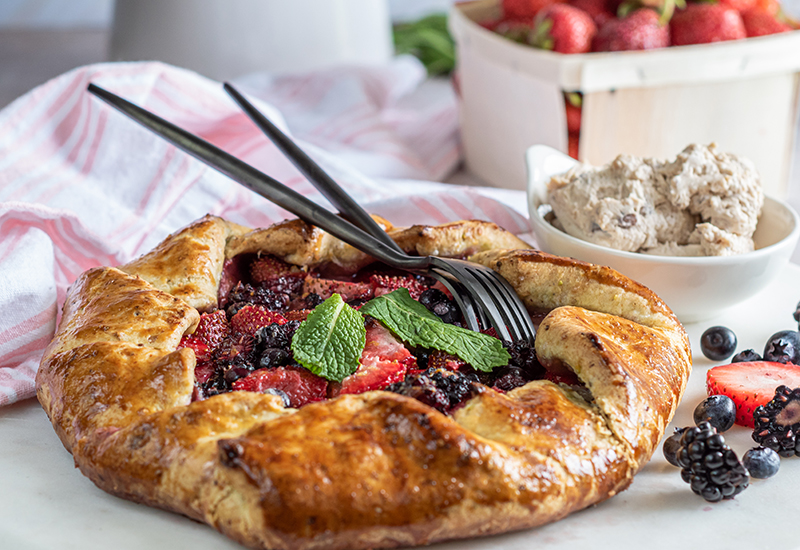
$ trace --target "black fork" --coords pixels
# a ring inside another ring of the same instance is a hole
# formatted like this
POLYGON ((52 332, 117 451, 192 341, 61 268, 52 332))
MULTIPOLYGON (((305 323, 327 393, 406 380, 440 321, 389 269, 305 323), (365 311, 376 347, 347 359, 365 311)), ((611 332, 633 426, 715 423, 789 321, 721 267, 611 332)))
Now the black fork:
POLYGON ((131 103, 124 99, 93 84, 89 84, 88 91, 179 148, 309 223, 318 227, 352 246, 392 267, 434 277, 450 289, 462 310, 469 327, 473 330, 480 330, 479 319, 485 316, 484 327, 493 326, 499 338, 510 341, 525 340, 533 342, 535 330, 524 305, 505 279, 491 269, 476 263, 430 256, 418 257, 405 255, 397 246, 380 240, 344 219, 330 212, 274 179, 202 139, 131 103))

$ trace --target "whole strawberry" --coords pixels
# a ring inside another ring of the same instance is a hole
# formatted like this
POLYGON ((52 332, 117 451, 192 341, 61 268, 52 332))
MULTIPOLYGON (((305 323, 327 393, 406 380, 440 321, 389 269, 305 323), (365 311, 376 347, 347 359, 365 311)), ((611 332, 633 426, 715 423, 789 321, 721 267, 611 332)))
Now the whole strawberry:
POLYGON ((597 27, 589 14, 578 8, 565 4, 553 4, 542 9, 537 15, 534 21, 534 31, 531 42, 533 46, 566 54, 585 53, 590 51, 593 37, 597 31, 597 27))
POLYGON ((776 18, 775 14, 761 8, 755 7, 741 13, 742 20, 748 37, 762 36, 786 32, 792 30, 790 26, 776 18))
POLYGON ((718 0, 719 4, 728 7, 735 9, 741 13, 750 9, 756 6, 757 0, 718 0))
POLYGON ((734 9, 721 4, 693 3, 675 13, 670 22, 672 46, 699 44, 740 39, 747 37, 743 21, 738 11, 734 9))
POLYGON ((641 8, 622 18, 610 20, 600 27, 593 41, 592 50, 596 52, 613 51, 646 50, 666 47, 670 45, 670 36, 668 26, 661 23, 659 14, 654 10, 646 8, 641 8))
POLYGON ((564 2, 566 0, 503 0, 502 4, 504 17, 508 19, 528 20, 532 18, 543 8, 551 4, 564 2))
POLYGON ((615 18, 615 13, 610 9, 607 0, 568 0, 568 4, 584 11, 591 16, 598 28, 604 24, 608 20, 615 18))

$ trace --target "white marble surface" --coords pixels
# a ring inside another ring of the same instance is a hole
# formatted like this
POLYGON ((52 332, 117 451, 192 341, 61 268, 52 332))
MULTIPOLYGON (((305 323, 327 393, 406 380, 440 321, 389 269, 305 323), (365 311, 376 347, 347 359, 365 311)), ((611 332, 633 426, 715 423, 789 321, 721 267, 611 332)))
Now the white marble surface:
MULTIPOLYGON (((638 550, 644 545, 650 550, 752 548, 762 550, 800 550, 800 540, 795 533, 797 495, 800 490, 800 458, 784 459, 778 474, 770 480, 754 480, 749 488, 733 500, 710 505, 691 493, 676 469, 665 462, 659 449, 649 464, 638 474, 630 488, 608 501, 541 528, 465 542, 457 541, 433 546, 437 550, 478 549, 528 550, 535 548, 554 550, 638 550)), ((0 410, 0 548, 18 550, 70 549, 93 550, 179 549, 214 550, 242 548, 207 527, 179 516, 125 501, 103 493, 72 467, 72 459, 61 445, 41 408, 34 399, 0 410)), ((733 329, 739 337, 739 349, 754 348, 760 351, 769 336, 779 330, 797 327, 791 315, 800 297, 800 266, 788 265, 771 288, 706 323, 687 326, 695 356, 694 371, 672 427, 689 425, 694 407, 704 396, 705 373, 713 364, 699 354, 699 337, 707 327, 721 323, 733 329)), ((725 437, 740 457, 753 444, 746 429, 734 427, 725 437)))

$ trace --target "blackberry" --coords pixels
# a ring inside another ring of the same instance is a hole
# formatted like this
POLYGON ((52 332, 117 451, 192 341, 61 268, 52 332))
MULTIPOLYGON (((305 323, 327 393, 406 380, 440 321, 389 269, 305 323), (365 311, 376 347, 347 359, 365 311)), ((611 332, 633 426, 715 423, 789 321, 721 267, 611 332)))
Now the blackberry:
POLYGON ((416 358, 417 362, 417 368, 423 370, 428 368, 428 361, 431 353, 431 349, 418 348, 414 354, 416 358))
POLYGON ((245 347, 241 347, 227 339, 213 354, 213 362, 217 370, 226 371, 232 367, 244 368, 250 371, 254 370, 253 357, 250 350, 245 347))
POLYGON ((736 336, 732 330, 726 327, 720 326, 713 326, 705 331, 702 335, 700 340, 701 350, 704 355, 711 360, 720 361, 732 355, 736 348, 737 342, 736 336))
POLYGON ((530 381, 521 368, 514 366, 507 366, 497 370, 497 374, 498 376, 493 385, 494 389, 506 392, 523 385, 530 381))
POLYGON ((230 319, 231 315, 231 308, 237 306, 240 310, 242 305, 251 304, 264 306, 271 311, 281 312, 285 310, 289 303, 290 299, 287 294, 274 292, 268 288, 264 287, 254 287, 249 284, 242 284, 240 281, 228 294, 228 303, 230 304, 226 312, 230 319))
POLYGON ((705 421, 710 423, 719 432, 724 432, 730 429, 734 425, 736 417, 736 406, 732 399, 724 395, 712 395, 704 400, 695 408, 693 416, 694 421, 697 425, 705 421))
POLYGON ((262 353, 259 359, 258 366, 257 368, 272 368, 282 366, 289 364, 293 361, 293 355, 290 351, 280 348, 266 348, 262 353))
POLYGON ((477 379, 474 375, 467 375, 442 369, 430 369, 418 374, 408 374, 403 381, 390 385, 385 390, 414 398, 444 413, 450 412, 469 398, 474 392, 477 379))
POLYGON ((773 334, 769 339, 764 350, 763 357, 765 361, 773 361, 781 363, 787 363, 800 364, 800 331, 783 330, 773 334))
POLYGON ((687 428, 676 428, 673 434, 665 440, 662 446, 662 451, 666 460, 674 466, 679 466, 677 459, 677 455, 680 445, 681 436, 687 428))
POLYGON ((780 456, 773 450, 762 446, 758 446, 747 451, 743 457, 742 461, 744 466, 748 471, 751 477, 759 479, 765 479, 771 477, 776 474, 780 466, 780 456))
POLYGON ((201 393, 204 399, 218 394, 230 392, 231 390, 231 383, 226 379, 225 374, 227 369, 217 368, 207 381, 200 385, 201 393))
POLYGON ((460 312, 454 302, 448 298, 446 294, 440 290, 435 288, 429 288, 420 294, 419 301, 424 306, 430 311, 436 315, 444 322, 450 324, 454 324, 459 320, 460 312))
POLYGON ((732 363, 743 362, 762 361, 763 359, 756 351, 752 349, 748 349, 738 353, 732 357, 731 361, 732 363))
POLYGON ((544 377, 546 370, 538 361, 535 350, 531 342, 523 340, 519 340, 512 343, 506 342, 502 343, 510 355, 509 365, 518 367, 525 373, 525 377, 529 380, 539 379, 544 377))
POLYGON ((797 433, 800 428, 800 388, 793 389, 781 384, 776 390, 774 398, 765 405, 757 407, 754 412, 754 430, 752 436, 753 440, 765 447, 772 449, 782 456, 787 457, 794 455, 800 456, 800 438, 797 437, 797 433))
POLYGON ((299 272, 295 273, 291 273, 271 278, 262 282, 259 286, 277 295, 285 295, 287 301, 301 293, 304 283, 305 273, 299 272))
POLYGON ((686 429, 681 436, 680 445, 675 460, 681 468, 682 479, 689 484, 692 491, 711 503, 726 499, 731 499, 749 486, 749 478, 747 472, 734 451, 726 444, 723 436, 707 422, 702 422, 696 427, 686 429))
POLYGON ((308 309, 313 309, 317 306, 324 302, 324 300, 319 294, 315 293, 310 293, 303 299, 308 309))
POLYGON ((278 348, 288 350, 290 347, 292 338, 297 328, 301 323, 298 321, 290 321, 282 325, 275 323, 261 327, 256 332, 254 338, 254 347, 256 354, 260 355, 265 349, 272 348, 278 348))

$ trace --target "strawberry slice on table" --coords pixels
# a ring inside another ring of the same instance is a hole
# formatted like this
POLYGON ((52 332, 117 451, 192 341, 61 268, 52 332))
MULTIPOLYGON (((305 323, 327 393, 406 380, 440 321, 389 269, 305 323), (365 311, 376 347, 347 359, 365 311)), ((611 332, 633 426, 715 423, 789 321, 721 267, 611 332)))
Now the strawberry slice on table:
POLYGON ((259 328, 276 323, 282 325, 286 323, 287 319, 279 313, 271 311, 260 305, 246 305, 239 310, 231 319, 231 326, 234 331, 243 334, 253 336, 259 328))
POLYGON ((800 366, 792 364, 762 361, 732 363, 711 368, 706 374, 708 395, 725 395, 732 399, 737 406, 736 424, 750 428, 754 427, 753 414, 756 408, 767 403, 775 396, 775 389, 782 384, 792 388, 800 388, 800 366))
POLYGON ((342 382, 337 394, 357 394, 369 391, 382 389, 391 384, 402 381, 409 368, 416 368, 416 359, 390 331, 375 321, 367 325, 366 344, 360 359, 360 364, 356 372, 346 377, 342 382))
POLYGON ((314 293, 324 299, 328 298, 334 294, 339 294, 345 302, 356 300, 365 300, 373 297, 374 293, 372 284, 367 283, 343 281, 311 277, 306 277, 303 288, 304 295, 314 293))
POLYGON ((288 396, 291 407, 298 408, 306 404, 326 400, 328 381, 315 375, 310 371, 300 366, 286 366, 273 368, 259 369, 233 383, 232 389, 236 390, 256 392, 262 393, 269 389, 276 389, 282 391, 288 396))
POLYGON ((374 296, 382 296, 400 288, 406 288, 413 299, 418 300, 420 296, 428 287, 421 283, 417 278, 412 275, 404 275, 398 276, 374 274, 370 276, 369 282, 374 288, 374 296))

